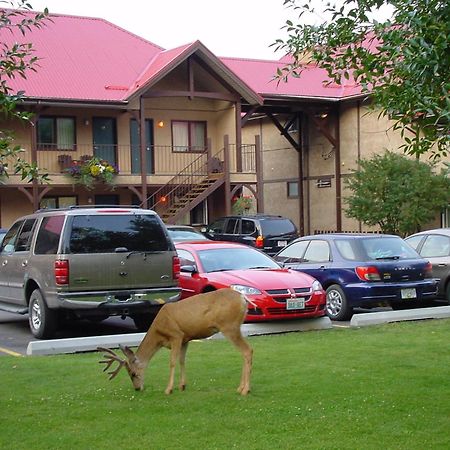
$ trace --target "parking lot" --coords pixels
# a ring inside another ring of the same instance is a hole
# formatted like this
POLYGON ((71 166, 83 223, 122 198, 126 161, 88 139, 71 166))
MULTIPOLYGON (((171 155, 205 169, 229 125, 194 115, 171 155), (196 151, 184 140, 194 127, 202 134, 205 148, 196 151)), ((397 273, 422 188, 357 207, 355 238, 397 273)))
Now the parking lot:
MULTIPOLYGON (((6 312, 0 311, 0 356, 10 355, 15 356, 25 355, 29 342, 35 340, 30 331, 28 324, 28 315, 23 315, 11 314, 6 312)), ((112 317, 99 323, 94 323, 87 320, 68 323, 56 336, 60 339, 95 336, 113 335, 133 333, 137 332, 133 321, 129 318, 123 320, 119 317, 112 317)), ((339 322, 332 321, 333 327, 349 327, 349 321, 339 322)), ((377 311, 390 310, 390 308, 377 308, 371 311, 377 311)), ((284 321, 272 322, 278 326, 284 321)), ((357 312, 369 312, 362 309, 357 312)))

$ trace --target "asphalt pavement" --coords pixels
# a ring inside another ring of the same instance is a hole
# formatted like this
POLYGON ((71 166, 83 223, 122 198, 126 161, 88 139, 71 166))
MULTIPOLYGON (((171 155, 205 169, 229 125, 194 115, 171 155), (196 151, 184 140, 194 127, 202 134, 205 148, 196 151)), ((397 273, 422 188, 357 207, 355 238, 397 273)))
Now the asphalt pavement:
MULTIPOLYGON (((81 321, 68 322, 65 327, 57 333, 55 340, 35 340, 29 329, 27 316, 12 314, 0 311, 0 355, 19 356, 45 354, 70 353, 95 350, 98 345, 112 348, 117 347, 119 343, 131 346, 138 345, 145 333, 137 333, 133 321, 129 318, 111 317, 100 323, 85 320, 81 321)), ((411 310, 393 311, 389 308, 379 308, 372 310, 357 310, 351 321, 341 322, 331 322, 328 317, 313 319, 306 319, 248 324, 242 326, 243 334, 247 336, 302 331, 357 327, 390 322, 409 320, 419 320, 450 317, 450 306, 439 306, 432 308, 420 308, 411 310)), ((220 332, 215 338, 221 338, 220 332)))

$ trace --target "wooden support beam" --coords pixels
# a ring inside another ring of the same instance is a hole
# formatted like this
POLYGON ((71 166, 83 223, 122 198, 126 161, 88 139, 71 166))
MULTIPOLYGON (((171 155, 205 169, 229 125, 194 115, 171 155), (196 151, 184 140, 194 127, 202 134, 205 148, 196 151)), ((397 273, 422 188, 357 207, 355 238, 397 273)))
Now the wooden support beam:
POLYGON ((300 151, 300 144, 293 139, 286 130, 283 126, 278 120, 277 118, 270 113, 266 113, 267 115, 278 129, 280 132, 289 142, 297 151, 300 151))

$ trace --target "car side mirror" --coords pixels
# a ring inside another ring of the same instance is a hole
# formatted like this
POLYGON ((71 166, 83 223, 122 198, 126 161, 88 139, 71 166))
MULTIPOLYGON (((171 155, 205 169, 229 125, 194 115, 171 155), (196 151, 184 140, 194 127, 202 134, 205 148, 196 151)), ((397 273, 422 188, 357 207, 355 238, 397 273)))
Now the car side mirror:
POLYGON ((194 274, 198 272, 196 266, 194 265, 183 265, 180 267, 180 271, 182 272, 194 274))

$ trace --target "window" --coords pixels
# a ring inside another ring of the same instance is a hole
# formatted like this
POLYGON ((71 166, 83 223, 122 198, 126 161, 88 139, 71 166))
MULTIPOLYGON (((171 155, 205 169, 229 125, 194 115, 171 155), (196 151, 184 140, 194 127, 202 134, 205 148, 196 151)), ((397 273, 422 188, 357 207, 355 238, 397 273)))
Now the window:
POLYGON ((24 221, 19 221, 14 224, 8 231, 5 236, 2 243, 1 251, 4 252, 9 253, 13 251, 15 246, 15 243, 17 239, 18 235, 18 233, 23 222, 24 221))
POLYGON ((450 250, 450 241, 449 237, 440 235, 429 235, 423 245, 421 252, 421 255, 426 258, 429 257, 440 257, 449 256, 450 250))
POLYGON ((143 214, 141 215, 104 215, 98 216, 94 215, 78 216, 74 217, 71 231, 69 252, 74 254, 95 253, 114 253, 117 248, 125 247, 128 252, 150 253, 170 250, 170 241, 167 240, 164 230, 156 216, 143 214))
POLYGON ((298 183, 297 181, 289 181, 291 182, 287 182, 287 194, 288 198, 298 198, 299 194, 298 183))
POLYGON ((225 230, 226 235, 227 234, 238 234, 238 231, 239 219, 229 219, 227 222, 225 230))
POLYGON ((278 254, 276 260, 286 263, 299 263, 303 261, 303 255, 306 248, 310 241, 298 241, 289 246, 278 254))
POLYGON ((72 206, 77 205, 77 196, 57 196, 55 197, 45 197, 41 200, 40 205, 40 209, 49 209, 66 208, 72 206))
POLYGON ((16 251, 30 251, 31 242, 33 234, 34 227, 36 223, 36 219, 27 219, 24 223, 17 240, 16 245, 16 251))
POLYGON ((56 254, 58 250, 59 238, 61 234, 62 229, 64 222, 64 216, 62 215, 57 216, 45 217, 42 221, 36 240, 35 250, 35 254, 56 254))
POLYGON ((242 219, 241 228, 242 226, 242 234, 249 235, 255 232, 256 231, 256 227, 254 221, 250 220, 242 219))
POLYGON ((71 117, 59 117, 41 116, 37 122, 37 141, 38 149, 65 150, 76 150, 75 141, 75 119, 71 117))
POLYGON ((172 139, 173 151, 183 152, 190 151, 204 151, 206 147, 206 122, 194 121, 172 121, 172 139))
POLYGON ((328 243, 326 241, 312 240, 305 253, 304 258, 305 262, 326 262, 330 260, 329 247, 328 243))
POLYGON ((180 260, 180 266, 194 266, 197 270, 197 268, 194 256, 189 252, 185 250, 179 249, 177 251, 178 256, 180 260))
POLYGON ((207 228, 207 232, 216 233, 223 233, 223 230, 225 222, 225 218, 223 218, 218 220, 212 224, 207 228))

